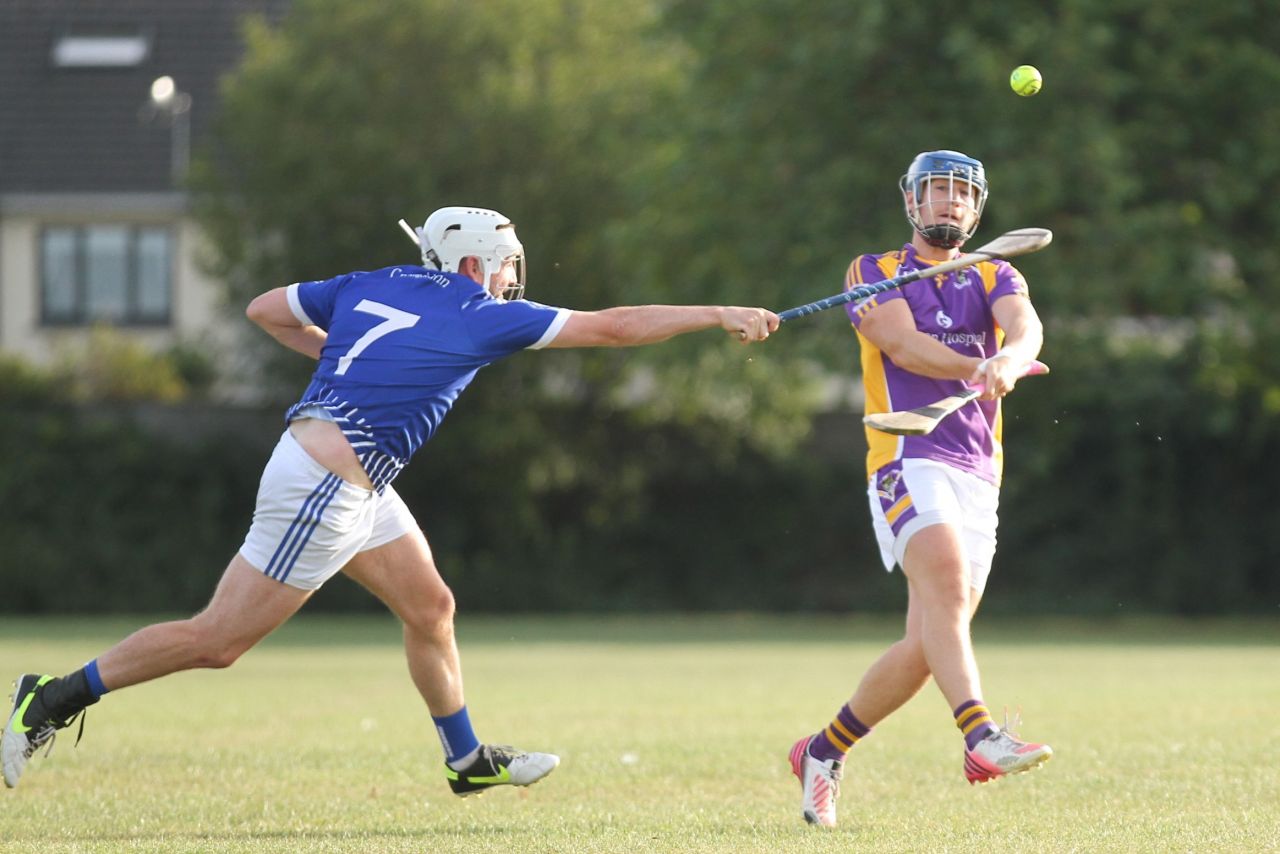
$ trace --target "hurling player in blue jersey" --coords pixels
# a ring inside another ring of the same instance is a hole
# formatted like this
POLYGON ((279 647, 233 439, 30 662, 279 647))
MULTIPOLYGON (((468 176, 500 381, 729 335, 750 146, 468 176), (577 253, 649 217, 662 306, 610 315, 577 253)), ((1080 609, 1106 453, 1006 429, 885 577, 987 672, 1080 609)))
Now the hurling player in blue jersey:
MULTIPOLYGON (((852 696, 825 728, 799 739, 790 750, 790 764, 802 787, 802 814, 811 824, 833 826, 843 765, 850 748, 933 679, 945 699, 964 740, 964 774, 971 783, 1029 770, 1051 757, 1049 746, 1021 741, 995 724, 983 699, 979 673, 970 639, 970 621, 981 600, 995 551, 1002 456, 1001 399, 1012 390, 1023 369, 1038 355, 1044 336, 1024 279, 1007 261, 984 262, 950 274, 927 277, 847 307, 859 341, 867 413, 915 407, 961 391, 964 382, 985 384, 986 393, 927 435, 899 437, 868 429, 868 496, 885 568, 901 567, 909 588, 905 634, 869 668, 852 696)), ((989 189, 983 163, 954 150, 919 153, 899 182, 913 239, 896 251, 858 256, 849 267, 846 289, 953 259, 977 228, 989 189)))
POLYGON ((15 787, 31 755, 104 694, 186 669, 226 667, 294 614, 323 582, 341 571, 373 592, 402 620, 410 676, 430 711, 445 757, 444 774, 454 794, 469 795, 503 783, 527 787, 556 768, 559 757, 481 743, 471 730, 453 628, 454 601, 419 527, 390 484, 414 454, 429 439, 480 367, 525 349, 642 345, 717 326, 745 343, 764 340, 778 325, 777 315, 761 308, 646 305, 580 312, 523 301, 523 248, 509 219, 491 210, 451 207, 435 211, 417 231, 423 266, 399 266, 279 287, 254 299, 248 316, 283 345, 319 361, 310 385, 286 415, 287 427, 263 473, 251 528, 204 611, 191 618, 144 627, 66 677, 26 674, 17 681, 13 709, 0 742, 5 784, 15 787))

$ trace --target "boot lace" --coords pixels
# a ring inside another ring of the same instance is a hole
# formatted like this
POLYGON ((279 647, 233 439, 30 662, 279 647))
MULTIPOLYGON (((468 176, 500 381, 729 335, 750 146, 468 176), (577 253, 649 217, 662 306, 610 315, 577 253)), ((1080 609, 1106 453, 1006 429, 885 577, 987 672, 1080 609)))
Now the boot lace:
POLYGON ((38 750, 44 747, 44 757, 48 757, 52 752, 56 740, 57 730, 70 726, 77 718, 81 721, 74 746, 78 746, 83 735, 85 720, 87 716, 83 710, 60 722, 47 721, 33 730, 32 734, 28 736, 28 742, 23 751, 24 758, 31 759, 38 750))

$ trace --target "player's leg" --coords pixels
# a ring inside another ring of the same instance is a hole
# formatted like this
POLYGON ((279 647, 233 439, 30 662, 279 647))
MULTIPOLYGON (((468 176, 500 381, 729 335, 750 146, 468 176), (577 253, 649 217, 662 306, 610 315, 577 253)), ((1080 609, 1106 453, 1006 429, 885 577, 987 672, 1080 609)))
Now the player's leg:
POLYGON ((151 625, 129 636, 91 663, 61 679, 28 674, 18 680, 13 712, 0 740, 6 785, 15 786, 33 752, 104 693, 186 669, 227 666, 297 611, 315 589, 342 567, 366 540, 374 517, 374 493, 346 482, 318 464, 286 430, 263 471, 252 525, 243 545, 226 569, 208 606, 194 618, 151 625))
POLYGON ((802 783, 802 814, 810 823, 833 827, 837 821, 835 803, 847 755, 854 745, 869 734, 874 726, 917 694, 928 683, 929 673, 920 638, 920 608, 909 599, 904 637, 888 648, 864 674, 853 696, 823 730, 802 739, 793 745, 791 757, 792 769, 802 783))
POLYGON ((969 618, 971 609, 968 563, 961 542, 959 530, 952 524, 934 524, 916 531, 907 543, 902 568, 908 580, 910 601, 919 613, 920 645, 930 673, 952 708, 981 695, 980 678, 970 639, 969 618))
MULTIPOLYGON (((927 685, 931 675, 928 663, 924 655, 921 633, 921 609, 909 592, 908 607, 904 637, 893 645, 866 671, 853 696, 845 707, 869 730, 901 707, 927 685)), ((982 593, 971 589, 970 598, 970 615, 976 612, 982 593)), ((839 731, 829 727, 825 732, 832 734, 827 743, 838 742, 839 731)))
MULTIPOLYGON (((905 550, 919 532, 931 526, 961 517, 960 506, 948 482, 944 467, 918 460, 904 460, 884 467, 869 481, 868 496, 874 530, 885 569, 891 572, 906 559, 905 550)), ((849 705, 868 727, 875 725, 904 704, 923 688, 931 675, 923 641, 925 608, 909 584, 904 636, 887 651, 865 674, 849 705)))
POLYGON ((931 675, 931 662, 926 653, 926 634, 942 652, 936 656, 945 670, 951 693, 973 691, 954 709, 975 741, 995 730, 980 728, 991 719, 981 702, 978 672, 969 637, 968 623, 979 604, 994 552, 999 490, 983 481, 929 461, 907 460, 884 467, 870 480, 868 490, 873 522, 885 569, 892 571, 895 565, 920 564, 925 584, 910 582, 905 637, 887 650, 866 672, 853 696, 825 729, 794 744, 790 756, 792 770, 801 781, 803 814, 810 823, 835 824, 835 802, 847 752, 877 724, 921 690, 931 675), (906 551, 916 546, 910 559, 906 551))
POLYGON ((191 619, 153 625, 130 636, 96 660, 104 688, 121 688, 181 670, 226 667, 294 614, 326 580, 336 574, 364 543, 373 525, 376 503, 372 492, 347 482, 317 463, 286 429, 262 474, 253 520, 243 545, 227 567, 208 607, 191 619))
MULTIPOLYGON (((998 489, 985 481, 962 472, 951 471, 949 475, 965 509, 961 535, 969 564, 969 617, 971 622, 982 600, 995 553, 999 497, 998 489)), ((966 777, 971 783, 984 782, 998 776, 1031 770, 1051 758, 1053 751, 1048 745, 1024 742, 1011 732, 1000 729, 970 748, 967 738, 964 764, 966 777)), ((958 722, 967 722, 974 713, 974 707, 956 710, 958 722)))
POLYGON ((402 621, 405 651, 411 678, 434 718, 456 714, 465 704, 460 661, 453 630, 454 602, 451 592, 437 571, 427 542, 419 530, 412 530, 388 543, 359 553, 344 567, 343 572, 379 598, 402 621))
POLYGON ((956 505, 964 509, 960 515, 943 514, 948 521, 917 529, 904 546, 902 561, 912 599, 920 608, 922 645, 932 676, 952 709, 956 724, 965 738, 965 774, 971 783, 1032 769, 1053 755, 1048 745, 1026 743, 1003 731, 995 723, 983 699, 979 671, 971 642, 970 623, 982 596, 994 553, 998 494, 995 487, 969 475, 942 469, 956 505))
POLYGON ((998 488, 974 476, 933 461, 908 459, 879 470, 868 493, 885 566, 900 565, 908 580, 909 601, 918 621, 912 623, 930 674, 954 710, 965 706, 964 728, 967 737, 978 739, 992 728, 984 708, 969 710, 981 704, 981 685, 969 635, 972 587, 981 589, 994 552, 998 488), (976 567, 984 567, 980 578, 975 577, 976 567))
POLYGON ((999 731, 983 701, 979 673, 970 638, 971 591, 968 566, 959 528, 950 524, 935 524, 917 531, 906 546, 903 569, 908 581, 911 599, 920 607, 922 646, 931 674, 951 709, 969 751, 999 731))
POLYGON ((115 690, 188 669, 229 667, 242 655, 298 611, 314 591, 296 588, 267 577, 237 553, 227 568, 208 606, 190 619, 155 624, 132 634, 100 656, 97 661, 102 683, 107 690, 115 690))
POLYGON ((530 785, 550 773, 560 763, 557 756, 480 743, 474 732, 465 702, 460 661, 453 630, 454 597, 437 570, 428 543, 395 491, 388 487, 381 499, 372 543, 381 543, 357 554, 343 571, 383 601, 403 623, 405 651, 411 678, 428 707, 445 754, 447 779, 454 793, 467 796, 501 784, 530 785))
MULTIPOLYGON (((836 800, 839 795, 844 762, 853 745, 868 734, 873 726, 919 691, 927 679, 928 673, 919 640, 919 611, 909 600, 904 638, 885 651, 864 675, 852 699, 840 708, 824 729, 800 739, 792 745, 788 756, 792 771, 802 785, 802 816, 811 824, 833 827, 836 823, 836 800)), ((912 504, 906 490, 901 463, 895 463, 879 471, 869 480, 868 495, 874 528, 885 569, 891 572, 897 564, 894 545, 901 527, 910 517, 904 518, 899 508, 912 504), (889 523, 890 513, 896 524, 889 523)))
POLYGON ((70 724, 88 706, 96 703, 103 694, 187 669, 226 667, 299 609, 310 594, 265 577, 237 554, 225 571, 208 606, 193 618, 154 624, 133 633, 83 667, 61 678, 25 673, 16 683, 13 710, 0 741, 0 754, 6 786, 15 787, 34 752, 53 739, 56 731, 70 724))
POLYGON ((865 673, 848 705, 860 720, 869 728, 878 724, 916 695, 928 682, 931 673, 924 652, 922 638, 922 616, 920 607, 909 594, 904 636, 889 648, 865 673))

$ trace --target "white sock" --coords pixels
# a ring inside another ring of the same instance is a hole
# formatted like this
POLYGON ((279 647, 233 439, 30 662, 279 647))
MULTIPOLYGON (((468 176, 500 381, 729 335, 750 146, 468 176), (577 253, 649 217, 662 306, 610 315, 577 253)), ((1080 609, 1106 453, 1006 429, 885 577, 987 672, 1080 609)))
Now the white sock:
POLYGON ((447 763, 449 767, 456 771, 460 771, 470 765, 480 754, 481 746, 478 746, 467 754, 447 763))

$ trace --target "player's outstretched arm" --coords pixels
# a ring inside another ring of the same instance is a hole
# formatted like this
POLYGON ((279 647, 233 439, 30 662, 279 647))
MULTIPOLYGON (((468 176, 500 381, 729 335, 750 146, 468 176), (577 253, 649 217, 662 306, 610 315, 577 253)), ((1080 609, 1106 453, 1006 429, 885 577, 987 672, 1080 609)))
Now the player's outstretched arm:
POLYGON ((573 312, 557 336, 546 346, 556 348, 636 346, 661 342, 681 334, 718 327, 745 343, 762 341, 778 328, 779 320, 776 314, 766 309, 730 306, 688 306, 647 305, 618 307, 594 312, 573 312))
POLYGON ((323 330, 315 326, 302 324, 293 313, 288 301, 287 288, 280 287, 260 295, 253 300, 246 309, 246 316, 284 346, 317 360, 328 335, 323 330))

